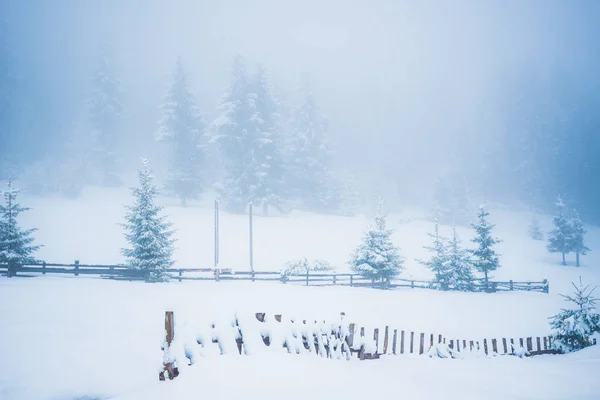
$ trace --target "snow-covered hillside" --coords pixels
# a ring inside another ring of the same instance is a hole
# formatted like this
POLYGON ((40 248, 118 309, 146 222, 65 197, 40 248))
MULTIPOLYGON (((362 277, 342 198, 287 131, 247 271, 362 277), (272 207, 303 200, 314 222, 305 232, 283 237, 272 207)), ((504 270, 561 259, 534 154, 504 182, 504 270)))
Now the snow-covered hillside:
MULTIPOLYGON (((546 253, 545 243, 531 240, 526 231, 532 215, 491 209, 491 221, 498 224, 496 235, 505 241, 498 246, 502 267, 493 274, 497 279, 550 280, 550 294, 522 292, 484 293, 457 293, 418 289, 380 290, 344 287, 309 287, 257 282, 194 282, 150 284, 139 282, 118 282, 83 277, 51 276, 7 279, 0 277, 0 341, 3 345, 0 367, 0 399, 25 399, 58 400, 117 398, 123 400, 217 398, 221 399, 248 398, 361 398, 375 395, 413 398, 500 399, 595 399, 600 391, 600 384, 593 378, 600 365, 600 346, 565 356, 541 356, 530 359, 507 357, 442 360, 419 357, 384 357, 377 361, 344 361, 285 355, 221 356, 204 358, 174 381, 159 384, 156 372, 161 365, 164 310, 173 309, 179 324, 216 320, 233 314, 276 313, 308 319, 325 319, 344 311, 349 319, 368 329, 386 326, 465 339, 537 336, 549 335, 548 317, 556 313, 565 301, 557 293, 569 290, 570 282, 581 275, 588 284, 600 284, 600 229, 589 226, 588 243, 592 250, 580 268, 559 265, 559 257, 546 253)), ((23 205, 34 208, 24 215, 24 225, 39 228, 36 238, 44 246, 38 257, 57 262, 122 263, 119 249, 125 245, 119 224, 130 197, 126 192, 87 192, 84 201, 23 198, 23 205)), ((279 270, 287 260, 302 256, 327 260, 344 272, 350 251, 357 245, 368 222, 366 218, 344 218, 296 212, 289 217, 255 217, 255 267, 262 270, 279 270)), ((165 199, 166 211, 178 229, 176 258, 180 267, 211 266, 212 257, 213 213, 209 204, 192 205, 184 209, 165 199)), ((431 273, 414 260, 423 256, 431 223, 421 218, 425 213, 408 212, 389 216, 389 224, 406 260, 404 275, 427 279, 431 273)), ((221 214, 221 266, 242 270, 247 268, 247 217, 221 214)), ((468 227, 459 231, 466 246, 472 234, 468 227)), ((549 217, 539 216, 544 232, 550 228, 549 217)))

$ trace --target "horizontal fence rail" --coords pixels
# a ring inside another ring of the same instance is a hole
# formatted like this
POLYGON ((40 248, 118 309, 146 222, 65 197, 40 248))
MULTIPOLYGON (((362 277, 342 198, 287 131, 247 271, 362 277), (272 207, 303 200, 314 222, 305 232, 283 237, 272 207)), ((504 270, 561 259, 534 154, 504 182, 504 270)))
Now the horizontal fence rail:
MULTIPOLYGON (((334 285, 356 287, 365 287, 386 289, 403 288, 434 288, 434 281, 397 278, 384 282, 379 282, 356 274, 346 273, 335 273, 309 272, 305 274, 288 274, 276 271, 234 271, 230 269, 198 268, 171 268, 167 270, 171 280, 184 281, 204 280, 227 281, 275 281, 287 284, 298 284, 308 286, 329 286, 334 285)), ((94 275, 109 279, 122 280, 143 280, 143 274, 124 265, 82 264, 76 261, 72 264, 49 263, 45 262, 10 267, 5 264, 0 264, 0 274, 10 276, 34 276, 30 274, 70 274, 75 276, 84 275, 94 275)), ((509 291, 532 291, 549 293, 549 284, 548 280, 538 281, 489 281, 487 285, 483 279, 475 279, 470 282, 474 291, 486 291, 490 292, 509 291)))

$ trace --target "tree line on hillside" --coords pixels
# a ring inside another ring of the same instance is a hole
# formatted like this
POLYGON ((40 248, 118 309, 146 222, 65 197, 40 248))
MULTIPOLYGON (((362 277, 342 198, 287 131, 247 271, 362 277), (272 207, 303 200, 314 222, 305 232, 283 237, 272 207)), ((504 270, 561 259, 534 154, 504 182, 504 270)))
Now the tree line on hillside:
MULTIPOLYGON (((187 72, 181 59, 176 62, 172 78, 160 105, 155 137, 161 158, 169 161, 164 176, 164 194, 178 198, 184 206, 190 201, 199 199, 207 190, 216 189, 225 210, 242 214, 249 202, 261 206, 266 214, 270 207, 285 215, 293 208, 336 214, 353 214, 360 200, 349 174, 334 170, 332 157, 333 149, 329 138, 327 121, 319 106, 312 81, 308 78, 298 90, 294 105, 283 104, 271 83, 266 67, 260 63, 254 71, 249 71, 243 56, 236 56, 230 71, 230 84, 220 99, 216 110, 201 110, 191 88, 187 72), (215 115, 211 121, 205 120, 208 114, 215 115)), ((108 51, 104 48, 92 80, 92 92, 87 104, 87 115, 83 123, 65 136, 61 150, 27 167, 23 174, 31 194, 58 193, 74 197, 87 185, 122 186, 123 162, 124 97, 121 83, 117 78, 108 51)))

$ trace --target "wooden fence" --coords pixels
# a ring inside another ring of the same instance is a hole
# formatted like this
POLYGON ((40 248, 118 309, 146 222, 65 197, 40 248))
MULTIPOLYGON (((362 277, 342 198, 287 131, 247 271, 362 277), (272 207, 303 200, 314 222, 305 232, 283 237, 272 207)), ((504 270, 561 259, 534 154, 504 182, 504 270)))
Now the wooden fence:
MULTIPOLYGON (((356 274, 344 273, 334 273, 308 272, 304 274, 284 274, 274 271, 233 271, 229 269, 199 268, 173 268, 166 270, 173 281, 191 280, 240 281, 244 280, 255 281, 276 281, 286 284, 300 284, 308 286, 326 286, 335 285, 355 287, 369 287, 386 289, 401 288, 432 288, 432 281, 397 278, 387 282, 377 282, 356 274)), ((71 274, 75 276, 84 275, 95 275, 105 278, 123 280, 140 280, 144 278, 139 271, 132 270, 123 265, 107 265, 85 264, 76 261, 72 264, 42 263, 25 265, 9 268, 9 266, 0 264, 0 273, 9 276, 32 276, 32 274, 71 274)), ((529 281, 489 281, 487 287, 482 279, 476 279, 472 281, 475 291, 487 291, 491 292, 506 291, 533 291, 549 293, 549 282, 545 279, 539 282, 529 281)))
MULTIPOLYGON (((553 336, 508 338, 506 337, 476 340, 470 340, 445 337, 441 334, 423 333, 394 329, 386 326, 381 330, 374 327, 372 335, 366 336, 366 329, 355 324, 344 322, 345 313, 341 313, 339 322, 327 324, 324 320, 322 324, 290 319, 284 320, 281 314, 275 315, 268 321, 272 324, 287 324, 287 337, 270 338, 269 326, 256 328, 252 331, 248 328, 252 324, 239 324, 237 316, 232 326, 236 333, 227 337, 222 337, 218 334, 211 333, 209 343, 202 343, 193 335, 195 343, 204 347, 210 346, 210 342, 218 345, 220 349, 230 347, 224 341, 230 340, 232 346, 235 339, 236 353, 246 354, 245 345, 246 341, 251 342, 253 336, 261 337, 263 345, 273 347, 274 342, 289 354, 314 354, 325 358, 349 360, 355 354, 359 360, 377 359, 381 356, 421 355, 426 354, 437 357, 439 348, 451 349, 446 356, 456 358, 461 353, 473 353, 480 356, 495 356, 512 355, 521 357, 560 353, 554 347, 553 336)), ((176 359, 170 351, 175 332, 174 316, 173 311, 165 311, 165 341, 162 348, 164 352, 163 369, 159 376, 159 380, 172 379, 180 374, 176 363, 183 361, 176 359)), ((256 320, 262 324, 266 322, 266 313, 255 313, 256 320)), ((211 327, 221 333, 223 327, 218 327, 213 323, 211 327)), ((190 366, 194 361, 193 357, 186 355, 190 366)), ((180 341, 179 346, 190 347, 180 341)), ((595 338, 591 344, 596 345, 595 338)))

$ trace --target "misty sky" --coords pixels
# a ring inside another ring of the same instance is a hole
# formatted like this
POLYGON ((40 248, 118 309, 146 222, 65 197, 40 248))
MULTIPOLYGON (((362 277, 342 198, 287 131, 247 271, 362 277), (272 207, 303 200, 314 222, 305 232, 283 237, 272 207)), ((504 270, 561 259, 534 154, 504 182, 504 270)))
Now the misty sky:
POLYGON ((315 1, 201 1, 183 0, 169 1, 11 0, 2 2, 1 10, 7 25, 7 37, 14 46, 22 71, 48 125, 67 126, 83 116, 91 77, 101 43, 109 47, 126 96, 127 126, 132 143, 151 141, 156 130, 157 109, 178 56, 182 57, 199 103, 208 120, 213 117, 216 103, 229 82, 229 68, 236 52, 246 56, 251 66, 262 60, 284 98, 300 84, 304 75, 309 73, 318 84, 318 99, 330 123, 329 127, 342 164, 354 167, 361 165, 386 174, 393 170, 419 169, 414 179, 432 178, 449 165, 480 150, 480 144, 492 142, 513 124, 515 100, 509 89, 533 82, 552 82, 557 75, 582 90, 599 86, 600 56, 600 2, 594 1, 315 1), (443 161, 428 163, 433 158, 443 161))

